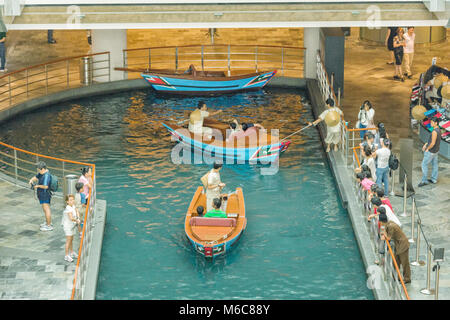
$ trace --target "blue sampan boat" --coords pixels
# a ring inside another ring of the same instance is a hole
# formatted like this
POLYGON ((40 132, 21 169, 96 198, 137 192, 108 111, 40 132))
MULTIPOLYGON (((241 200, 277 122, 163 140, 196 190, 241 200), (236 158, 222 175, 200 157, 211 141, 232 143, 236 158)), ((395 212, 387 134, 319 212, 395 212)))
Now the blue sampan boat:
POLYGON ((206 209, 206 195, 203 191, 203 187, 198 187, 188 208, 185 220, 185 232, 188 239, 196 252, 208 258, 212 258, 224 254, 232 249, 232 248, 238 241, 246 228, 247 220, 245 216, 245 207, 243 193, 241 188, 236 188, 235 192, 229 193, 223 206, 228 218, 211 218, 199 217, 197 213, 197 207, 201 206, 206 209))
POLYGON ((254 73, 227 77, 224 72, 218 71, 196 71, 192 64, 189 69, 183 73, 178 73, 168 70, 152 71, 141 73, 141 75, 155 90, 159 92, 190 95, 207 95, 227 93, 254 90, 258 90, 265 86, 273 77, 277 71, 254 73))
POLYGON ((195 135, 186 128, 180 126, 174 123, 162 123, 169 131, 176 141, 180 143, 188 149, 192 148, 196 151, 214 157, 220 157, 225 160, 227 164, 242 163, 259 163, 268 164, 277 160, 280 154, 287 149, 292 141, 279 141, 277 137, 272 137, 268 131, 264 131, 258 130, 257 134, 251 137, 246 137, 228 142, 224 139, 215 139, 214 136, 226 137, 227 131, 229 124, 206 118, 203 125, 217 130, 217 135, 213 134, 212 140, 206 140, 200 135, 195 135))

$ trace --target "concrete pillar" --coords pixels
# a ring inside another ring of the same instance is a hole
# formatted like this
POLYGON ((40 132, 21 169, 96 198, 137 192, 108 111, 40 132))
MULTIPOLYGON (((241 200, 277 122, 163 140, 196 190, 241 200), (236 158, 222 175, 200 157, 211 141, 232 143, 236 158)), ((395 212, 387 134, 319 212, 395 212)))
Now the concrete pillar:
POLYGON ((306 49, 304 60, 304 77, 306 78, 317 79, 317 69, 316 60, 317 52, 320 47, 320 28, 304 28, 304 46, 306 49))
MULTIPOLYGON (((111 76, 110 80, 112 81, 125 79, 125 73, 122 71, 115 71, 114 68, 123 66, 123 50, 127 48, 127 29, 121 29, 117 30, 92 30, 91 34, 92 38, 92 53, 96 53, 110 51, 110 68, 111 76)), ((94 62, 93 66, 94 70, 94 80, 96 81, 105 82, 109 80, 107 76, 99 76, 107 73, 108 69, 99 69, 102 68, 108 68, 108 62, 95 62, 97 61, 106 60, 106 56, 100 56, 98 57, 94 57, 94 62)))

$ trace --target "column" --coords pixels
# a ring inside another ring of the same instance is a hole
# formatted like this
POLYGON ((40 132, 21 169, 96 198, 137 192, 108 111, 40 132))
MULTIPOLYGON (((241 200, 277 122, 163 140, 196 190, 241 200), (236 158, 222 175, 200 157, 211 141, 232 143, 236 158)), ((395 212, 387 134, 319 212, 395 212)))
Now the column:
POLYGON ((306 78, 317 79, 317 69, 316 60, 317 52, 320 47, 320 28, 304 28, 304 45, 303 45, 306 49, 304 60, 304 77, 306 78))
MULTIPOLYGON (((111 81, 121 80, 125 79, 125 72, 121 71, 115 71, 114 68, 123 66, 123 50, 127 48, 127 29, 119 29, 117 30, 92 30, 91 34, 92 38, 92 53, 96 53, 110 51, 110 66, 111 81)), ((99 77, 99 76, 107 73, 108 69, 102 69, 109 67, 107 62, 95 62, 97 61, 106 60, 106 56, 102 56, 94 57, 94 62, 93 66, 94 70, 94 79, 101 82, 109 80, 107 75, 99 77)))

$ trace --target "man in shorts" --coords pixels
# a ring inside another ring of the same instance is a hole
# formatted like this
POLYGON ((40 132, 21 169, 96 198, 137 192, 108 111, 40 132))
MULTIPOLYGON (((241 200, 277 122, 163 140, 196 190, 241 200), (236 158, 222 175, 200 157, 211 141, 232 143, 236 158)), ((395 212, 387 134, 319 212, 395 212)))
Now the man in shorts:
POLYGON ((53 227, 51 219, 51 211, 50 207, 51 197, 50 189, 51 177, 50 173, 46 166, 46 162, 41 161, 37 163, 37 168, 38 174, 30 179, 29 183, 34 190, 36 190, 39 201, 42 206, 46 221, 40 225, 40 231, 52 231, 53 227))
MULTIPOLYGON (((327 135, 325 139, 327 146, 326 152, 330 152, 330 145, 334 143, 334 151, 338 151, 338 145, 341 139, 341 123, 340 118, 337 124, 331 126, 327 124, 327 135)), ((334 101, 329 97, 326 101, 327 110, 321 113, 318 119, 311 123, 311 122, 307 123, 310 125, 314 125, 315 126, 322 121, 323 121, 329 112, 337 112, 341 118, 343 115, 343 113, 338 107, 334 106, 334 101)))

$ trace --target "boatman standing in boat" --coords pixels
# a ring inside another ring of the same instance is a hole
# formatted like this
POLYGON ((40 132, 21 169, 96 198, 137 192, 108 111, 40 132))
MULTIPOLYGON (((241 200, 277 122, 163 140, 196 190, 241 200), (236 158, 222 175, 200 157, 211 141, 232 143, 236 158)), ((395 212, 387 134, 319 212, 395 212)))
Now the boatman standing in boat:
POLYGON ((318 119, 311 123, 311 122, 307 123, 310 125, 314 125, 315 126, 322 121, 325 120, 327 127, 327 135, 325 139, 327 146, 326 152, 330 152, 330 145, 334 143, 334 151, 338 151, 338 145, 340 141, 341 123, 341 116, 343 116, 343 113, 338 107, 334 106, 334 102, 332 98, 328 98, 325 102, 327 106, 327 110, 321 113, 318 119))
POLYGON ((197 109, 190 114, 189 125, 188 127, 189 131, 195 134, 202 134, 205 139, 210 140, 213 132, 212 128, 208 127, 204 127, 203 124, 204 118, 215 115, 223 111, 219 110, 211 113, 207 111, 207 107, 205 101, 200 101, 198 104, 197 109))
POLYGON ((220 198, 222 189, 225 187, 225 184, 221 182, 220 174, 219 172, 223 164, 215 162, 212 170, 208 174, 207 178, 206 197, 206 211, 208 212, 214 209, 213 204, 213 200, 216 198, 220 198))

